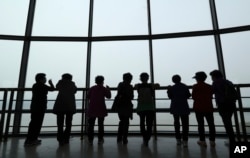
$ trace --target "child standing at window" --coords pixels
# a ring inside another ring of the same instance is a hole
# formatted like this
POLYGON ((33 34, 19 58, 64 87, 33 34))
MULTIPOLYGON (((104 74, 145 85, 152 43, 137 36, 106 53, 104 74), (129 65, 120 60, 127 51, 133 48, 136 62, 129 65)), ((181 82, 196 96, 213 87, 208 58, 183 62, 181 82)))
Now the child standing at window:
POLYGON ((47 80, 46 78, 46 74, 42 73, 38 73, 35 78, 36 82, 33 86, 32 89, 32 98, 30 110, 31 110, 31 120, 29 124, 28 133, 27 137, 24 144, 26 146, 36 145, 41 144, 41 140, 38 139, 42 125, 46 109, 47 109, 47 97, 48 91, 52 91, 55 89, 53 84, 51 80, 49 80, 50 87, 45 84, 47 80))
POLYGON ((168 89, 167 94, 171 101, 170 108, 170 113, 173 114, 174 119, 175 135, 175 136, 177 140, 177 145, 181 145, 181 144, 183 140, 183 146, 186 147, 188 146, 187 141, 188 143, 189 124, 189 117, 190 111, 189 106, 187 100, 191 95, 188 88, 185 84, 181 83, 181 78, 179 75, 174 75, 172 78, 173 83, 174 81, 174 85, 173 86, 169 86, 168 89), (180 127, 180 120, 181 118, 182 126, 182 134, 181 136, 180 127))
POLYGON ((145 146, 147 146, 152 134, 152 131, 153 123, 155 119, 155 105, 154 100, 155 96, 154 89, 157 85, 158 86, 160 85, 158 84, 153 85, 148 83, 149 75, 146 73, 141 73, 140 75, 140 79, 142 83, 135 85, 135 88, 138 92, 138 99, 137 114, 139 115, 140 119, 140 130, 143 137, 143 142, 145 146), (146 120, 146 124, 145 126, 145 122, 146 120))
POLYGON ((94 133, 94 128, 96 117, 98 120, 98 144, 100 144, 104 143, 104 138, 103 140, 104 132, 104 119, 107 115, 107 110, 105 102, 105 97, 110 99, 111 97, 111 92, 108 86, 105 87, 103 86, 104 82, 104 77, 102 76, 97 76, 95 79, 96 85, 91 87, 88 92, 87 97, 89 100, 89 105, 87 114, 88 116, 88 136, 89 144, 92 145, 93 145, 94 133))

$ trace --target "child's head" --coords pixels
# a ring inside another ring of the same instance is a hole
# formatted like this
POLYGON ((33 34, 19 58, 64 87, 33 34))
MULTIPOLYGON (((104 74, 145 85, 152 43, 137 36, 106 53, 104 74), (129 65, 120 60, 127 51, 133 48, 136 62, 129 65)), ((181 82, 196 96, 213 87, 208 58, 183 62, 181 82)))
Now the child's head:
POLYGON ((214 71, 210 72, 210 75, 213 81, 215 81, 215 80, 223 78, 223 74, 218 70, 212 70, 214 71))
POLYGON ((42 83, 46 83, 46 74, 42 73, 38 73, 37 75, 36 73, 35 79, 38 84, 38 82, 42 83))
POLYGON ((123 73, 123 81, 128 82, 130 83, 132 80, 133 76, 129 73, 125 73, 124 75, 123 73))
POLYGON ((180 83, 181 81, 181 77, 179 75, 175 75, 172 77, 172 81, 176 84, 176 83, 180 83))
POLYGON ((192 78, 194 78, 198 81, 200 81, 204 82, 206 80, 207 76, 205 72, 201 71, 200 72, 196 72, 195 76, 192 78))
POLYGON ((99 85, 104 83, 104 77, 102 76, 96 76, 95 81, 95 83, 99 85))
POLYGON ((72 79, 72 75, 68 73, 66 73, 62 75, 62 79, 69 80, 71 81, 72 79))
POLYGON ((140 80, 143 82, 141 83, 146 83, 148 81, 149 77, 150 76, 146 73, 144 72, 140 74, 140 80))

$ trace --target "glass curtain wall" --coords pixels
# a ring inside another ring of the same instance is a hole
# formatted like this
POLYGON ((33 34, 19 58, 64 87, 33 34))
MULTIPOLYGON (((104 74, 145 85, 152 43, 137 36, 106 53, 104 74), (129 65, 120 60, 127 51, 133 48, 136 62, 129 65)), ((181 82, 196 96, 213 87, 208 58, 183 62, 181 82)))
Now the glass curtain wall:
MULTIPOLYGON (((92 36, 93 36, 91 62, 91 81, 96 74, 101 74, 96 71, 103 72, 95 63, 99 56, 95 52, 101 53, 107 62, 108 61, 115 58, 107 58, 120 53, 120 59, 125 62, 130 59, 147 56, 146 63, 144 70, 149 72, 150 63, 148 45, 148 23, 147 0, 130 1, 116 0, 106 0, 106 1, 94 0, 92 36), (133 40, 131 41, 125 41, 128 34, 133 36, 142 35, 137 39, 146 38, 142 41, 133 40), (106 36, 119 36, 122 41, 112 41, 105 42, 106 36), (95 37, 104 37, 101 42, 95 42, 95 37), (131 47, 125 47, 126 43, 130 43, 131 47), (111 49, 105 51, 105 47, 111 49), (121 57, 127 53, 127 57, 121 57), (141 55, 137 56, 140 51, 141 55)), ((34 70, 33 59, 34 53, 46 55, 46 60, 58 60, 57 56, 62 60, 67 59, 67 55, 58 55, 65 49, 73 56, 77 56, 81 53, 76 54, 72 53, 76 50, 82 51, 82 57, 77 58, 82 61, 82 65, 86 65, 87 40, 84 37, 88 37, 89 23, 89 0, 75 0, 71 2, 64 0, 37 0, 34 15, 35 13, 32 31, 32 36, 37 38, 35 42, 31 42, 26 80, 26 87, 30 87, 32 82, 32 78, 36 70, 31 71, 30 66, 34 70), (83 37, 79 43, 79 38, 74 40, 66 37, 83 37), (51 48, 49 52, 47 47, 60 47, 60 49, 51 48), (38 49, 33 51, 35 45, 40 45, 38 49), (61 37, 56 39, 48 37, 61 37), (62 40, 66 42, 59 42, 56 40, 62 40), (68 45, 72 45, 69 51, 68 45), (80 47, 82 42, 82 50, 80 47), (46 37, 45 42, 43 37, 46 37), (73 45, 79 45, 79 47, 73 45)), ((153 35, 161 34, 208 30, 213 30, 209 6, 209 1, 205 0, 192 0, 188 2, 164 0, 150 1, 151 6, 151 22, 153 35)), ((16 80, 10 84, 5 84, 7 79, 1 79, 1 85, 7 87, 12 85, 16 87, 19 65, 21 58, 23 40, 26 24, 29 2, 28 0, 20 2, 16 0, 9 1, 5 0, 0 2, 0 20, 2 21, 0 30, 1 46, 1 65, 12 65, 11 61, 18 66, 8 66, 17 70, 10 70, 17 77, 8 77, 7 71, 1 70, 3 77, 16 80), (11 40, 17 38, 12 35, 20 36, 19 40, 11 40)), ((209 36, 169 39, 166 35, 166 39, 162 38, 153 40, 153 52, 155 80, 160 80, 160 84, 165 85, 170 83, 164 83, 166 77, 158 77, 161 69, 159 62, 165 58, 167 60, 172 58, 177 60, 173 55, 192 58, 206 59, 206 55, 211 57, 211 66, 204 68, 206 72, 213 68, 217 68, 216 50, 213 41, 213 34, 209 36), (179 51, 177 52, 171 47, 175 44, 179 51)), ((222 29, 236 26, 249 25, 248 10, 247 6, 249 2, 245 0, 240 0, 236 2, 230 2, 223 0, 215 2, 217 11, 219 27, 222 29), (233 17, 228 20, 228 16, 233 17), (232 10, 238 10, 233 13, 232 10)), ((222 47, 225 59, 225 66, 230 66, 230 59, 241 58, 246 60, 245 56, 250 48, 246 43, 249 37, 249 33, 245 31, 244 32, 223 34, 221 36, 222 47), (242 53, 241 56, 234 52, 242 53), (226 53, 231 50, 231 54, 226 53)), ((86 66, 83 67, 80 75, 82 79, 80 86, 84 87, 86 66)), ((119 81, 119 74, 114 81, 110 81, 112 85, 116 85, 119 81)), ((183 77, 187 77, 191 73, 186 73, 186 70, 179 70, 185 73, 183 77)), ((230 72, 231 67, 225 70, 231 78, 230 72)), ((193 73, 198 69, 193 67, 193 73)), ((58 73, 53 78, 58 79, 58 73)), ((59 73, 64 71, 57 68, 59 73)), ((189 84, 193 83, 190 81, 185 81, 189 84)), ((43 64, 49 69, 49 65, 43 64)), ((234 71, 240 69, 234 67, 234 71)), ((246 82, 239 79, 239 82, 246 82)), ((247 64, 246 61, 241 64, 247 64)), ((59 61, 59 65, 63 64, 59 61)), ((243 80, 247 80, 244 76, 243 80)), ((176 61, 176 68, 178 63, 176 61)))
MULTIPOLYGON (((214 69, 219 69, 217 56, 218 50, 215 43, 215 35, 219 35, 226 74, 228 79, 236 83, 249 83, 249 76, 245 69, 250 66, 248 61, 250 49, 248 42, 250 38, 250 26, 249 11, 250 1, 246 0, 229 1, 225 0, 216 1, 212 0, 191 0, 187 1, 179 0, 85 0, 36 0, 34 11, 33 23, 28 23, 32 28, 31 37, 25 35, 30 0, 0 0, 0 73, 0 88, 17 87, 20 77, 21 62, 23 53, 28 54, 26 75, 21 79, 26 81, 24 87, 30 88, 34 82, 35 73, 42 72, 47 74, 48 79, 52 79, 55 85, 63 73, 71 73, 76 84, 80 88, 84 88, 89 85, 94 85, 94 79, 96 75, 104 75, 106 84, 115 88, 122 79, 122 73, 131 72, 134 76, 132 84, 138 84, 140 72, 148 72, 155 82, 165 87, 172 84, 171 77, 175 74, 180 74, 184 83, 191 85, 195 83, 192 77, 196 71, 205 71, 207 74, 214 69), (211 2, 215 2, 216 16, 218 21, 219 31, 214 28, 210 7, 211 2), (28 49, 24 49, 24 47, 28 41, 28 49), (232 31, 223 32, 226 28, 232 31), (235 26, 240 28, 234 31, 235 26), (150 48, 152 43, 152 53, 150 48)), ((169 107, 169 101, 164 100, 156 104, 158 108, 169 107)), ((157 98, 167 98, 165 89, 156 92, 157 98)), ((49 99, 55 99, 57 92, 49 93, 49 99)), ((157 120, 165 120, 165 114, 159 114, 157 120)), ((32 93, 25 93, 24 99, 30 99, 32 93)), ((249 90, 245 89, 242 94, 249 95, 249 90)), ((212 82, 208 74, 207 83, 212 82)), ((76 97, 81 98, 82 94, 78 93, 76 97)), ((25 104, 24 109, 28 109, 28 103, 25 104)), ((50 102, 49 110, 54 105, 50 102)))

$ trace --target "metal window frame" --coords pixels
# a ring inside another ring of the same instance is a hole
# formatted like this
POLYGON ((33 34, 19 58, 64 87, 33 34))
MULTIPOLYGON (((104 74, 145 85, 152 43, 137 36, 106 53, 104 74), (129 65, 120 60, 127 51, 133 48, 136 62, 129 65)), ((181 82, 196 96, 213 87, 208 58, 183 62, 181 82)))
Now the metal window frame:
MULTIPOLYGON (((154 83, 154 79, 153 48, 153 40, 161 39, 178 38, 190 37, 207 36, 214 36, 217 57, 218 67, 226 77, 223 55, 222 46, 220 37, 222 34, 233 33, 237 32, 250 31, 250 25, 241 26, 221 29, 219 27, 217 15, 216 10, 215 0, 209 0, 210 9, 213 28, 212 30, 206 30, 185 32, 181 32, 161 34, 152 34, 151 8, 150 0, 147 0, 148 35, 139 35, 117 36, 107 36, 93 37, 92 33, 93 25, 94 0, 90 0, 89 7, 89 14, 88 37, 66 37, 44 36, 32 36, 32 30, 35 10, 36 4, 36 0, 30 0, 27 18, 26 29, 24 36, 9 35, 0 35, 0 39, 5 40, 13 40, 24 41, 20 66, 19 79, 18 84, 18 88, 24 88, 25 86, 26 77, 28 65, 30 46, 31 41, 65 41, 78 42, 80 41, 87 42, 87 49, 86 72, 86 82, 85 84, 86 88, 90 88, 91 64, 92 42, 101 41, 126 41, 147 40, 149 43, 149 59, 150 69, 151 83, 154 83)), ((22 101, 24 96, 24 92, 20 91, 17 95, 17 104, 16 102, 17 110, 14 119, 14 125, 13 134, 19 134, 19 127, 21 123, 21 114, 19 110, 22 110, 22 101)), ((85 100, 85 107, 89 103, 85 100)))

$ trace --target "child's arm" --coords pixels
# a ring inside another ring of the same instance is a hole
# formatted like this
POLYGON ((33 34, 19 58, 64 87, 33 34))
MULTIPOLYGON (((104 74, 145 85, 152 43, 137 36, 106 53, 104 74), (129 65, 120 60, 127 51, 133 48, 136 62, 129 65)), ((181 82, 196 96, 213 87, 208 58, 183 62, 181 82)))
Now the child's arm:
POLYGON ((134 89, 137 90, 138 90, 138 88, 139 84, 135 84, 134 89))
POLYGON ((49 89, 49 91, 54 91, 55 89, 55 87, 51 79, 48 81, 48 82, 50 86, 49 89))
POLYGON ((108 85, 107 87, 106 85, 106 92, 105 97, 109 99, 111 98, 111 92, 108 85))
POLYGON ((160 84, 156 83, 154 84, 153 85, 154 90, 155 89, 160 88, 160 84))
POLYGON ((172 86, 169 85, 167 88, 167 94, 170 100, 171 98, 172 100, 172 86))
POLYGON ((188 87, 187 88, 187 98, 190 98, 191 96, 191 94, 188 87))

